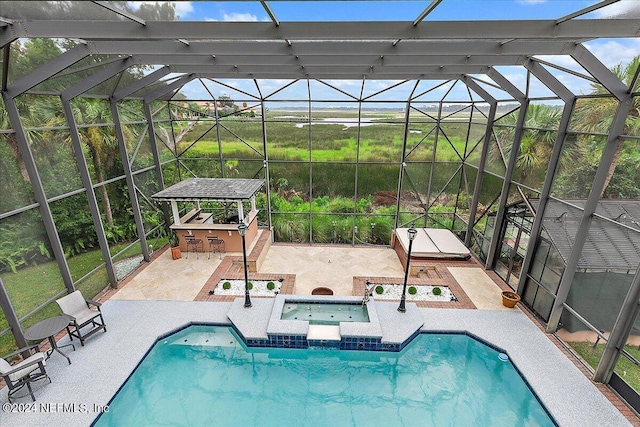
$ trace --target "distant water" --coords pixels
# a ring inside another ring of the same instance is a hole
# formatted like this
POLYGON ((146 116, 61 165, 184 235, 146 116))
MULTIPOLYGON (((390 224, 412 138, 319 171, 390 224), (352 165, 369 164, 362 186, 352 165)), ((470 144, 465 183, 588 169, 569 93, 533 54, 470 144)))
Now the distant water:
MULTIPOLYGON (((356 116, 356 118, 341 118, 324 118, 320 120, 312 120, 310 124, 331 124, 340 125, 347 128, 352 127, 356 127, 359 125, 362 127, 374 125, 403 125, 403 123, 395 123, 393 124, 376 121, 380 119, 368 118, 361 118, 360 122, 356 116)), ((294 127, 301 128, 309 124, 308 121, 304 123, 296 123, 294 127)))

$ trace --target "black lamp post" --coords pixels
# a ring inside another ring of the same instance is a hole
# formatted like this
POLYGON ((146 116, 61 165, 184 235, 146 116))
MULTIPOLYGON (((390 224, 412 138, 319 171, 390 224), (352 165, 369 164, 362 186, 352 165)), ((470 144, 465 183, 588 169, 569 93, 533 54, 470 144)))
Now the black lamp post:
POLYGON ((245 282, 245 300, 244 307, 247 308, 252 306, 249 293, 248 280, 247 262, 246 257, 246 245, 245 238, 247 226, 243 222, 238 225, 238 231, 241 236, 242 241, 243 263, 245 282))
POLYGON ((415 239, 417 232, 413 224, 410 227, 407 232, 409 240, 409 244, 406 263, 404 279, 403 288, 400 304, 397 310, 402 313, 406 312, 405 302, 406 298, 406 292, 408 276, 409 272, 409 268, 411 253, 413 240, 415 239))

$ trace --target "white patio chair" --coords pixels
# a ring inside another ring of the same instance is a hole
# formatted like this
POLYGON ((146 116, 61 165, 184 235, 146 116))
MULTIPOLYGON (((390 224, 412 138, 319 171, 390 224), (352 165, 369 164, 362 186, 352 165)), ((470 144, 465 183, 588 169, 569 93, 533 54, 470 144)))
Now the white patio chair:
POLYGON ((40 352, 37 345, 33 345, 16 351, 0 359, 0 375, 4 380, 8 388, 8 399, 10 403, 14 394, 26 386, 34 403, 35 399, 31 383, 41 379, 46 378, 51 382, 45 370, 45 357, 44 353, 40 352), (36 348, 36 353, 32 355, 13 366, 6 359, 21 353, 32 350, 36 348))
POLYGON ((106 333, 106 326, 100 309, 101 304, 94 301, 85 299, 79 290, 68 295, 57 300, 56 301, 63 313, 71 318, 70 324, 66 327, 71 341, 74 337, 78 338, 83 346, 86 339, 101 329, 106 333), (92 310, 90 306, 94 306, 98 310, 92 310), (86 327, 90 327, 90 329, 81 330, 86 327))

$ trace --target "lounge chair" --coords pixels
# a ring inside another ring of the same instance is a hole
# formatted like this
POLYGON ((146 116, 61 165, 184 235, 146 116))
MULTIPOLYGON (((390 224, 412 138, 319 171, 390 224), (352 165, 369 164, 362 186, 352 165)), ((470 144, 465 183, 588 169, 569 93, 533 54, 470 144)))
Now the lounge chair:
POLYGON ((71 318, 70 322, 67 328, 70 340, 74 337, 78 338, 83 346, 86 339, 101 329, 106 333, 106 326, 100 309, 101 304, 94 301, 85 299, 79 290, 78 290, 56 301, 63 313, 71 318), (97 310, 91 310, 91 306, 97 307, 97 310), (90 329, 81 330, 86 327, 90 327, 90 329))
POLYGON ((34 345, 16 351, 0 359, 0 375, 4 380, 8 388, 8 399, 10 403, 14 394, 26 386, 34 403, 35 399, 31 383, 41 379, 46 378, 51 382, 45 370, 45 354, 39 351, 38 345, 34 345), (12 366, 6 359, 21 353, 30 352, 35 348, 36 352, 20 362, 12 366))

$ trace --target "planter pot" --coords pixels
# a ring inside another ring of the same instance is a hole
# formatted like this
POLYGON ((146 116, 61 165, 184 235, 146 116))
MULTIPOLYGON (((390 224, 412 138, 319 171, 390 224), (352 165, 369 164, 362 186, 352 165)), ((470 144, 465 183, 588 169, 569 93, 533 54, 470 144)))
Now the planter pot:
POLYGON ((502 302, 505 307, 512 308, 521 300, 521 298, 517 293, 510 291, 503 291, 502 294, 502 302))
POLYGON ((181 251, 180 247, 172 247, 171 249, 172 255, 172 259, 175 260, 180 259, 181 257, 181 251))

